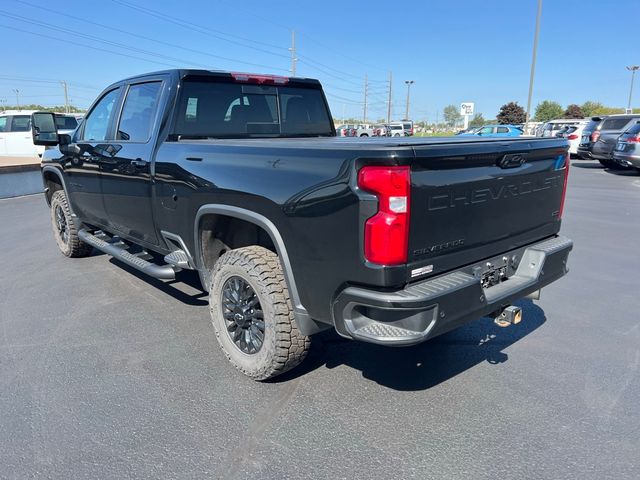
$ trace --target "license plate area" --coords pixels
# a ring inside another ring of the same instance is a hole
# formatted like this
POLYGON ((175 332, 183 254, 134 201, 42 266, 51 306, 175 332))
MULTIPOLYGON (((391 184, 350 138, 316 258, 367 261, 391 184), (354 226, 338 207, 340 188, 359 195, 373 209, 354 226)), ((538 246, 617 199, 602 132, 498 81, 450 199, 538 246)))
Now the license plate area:
POLYGON ((625 149, 625 145, 627 145, 623 142, 618 142, 616 147, 616 151, 623 151, 625 149))
POLYGON ((519 259, 517 255, 511 256, 504 256, 491 259, 481 264, 475 265, 472 270, 474 276, 480 280, 483 289, 487 289, 506 281, 509 277, 515 273, 519 259))

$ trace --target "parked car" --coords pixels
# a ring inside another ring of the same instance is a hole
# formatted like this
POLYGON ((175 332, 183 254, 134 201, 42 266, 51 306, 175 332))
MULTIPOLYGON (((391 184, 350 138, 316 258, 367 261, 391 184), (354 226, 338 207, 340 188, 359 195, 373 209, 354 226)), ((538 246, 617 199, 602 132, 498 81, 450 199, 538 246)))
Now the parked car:
POLYGON ((372 137, 374 133, 373 125, 369 124, 360 124, 355 127, 357 128, 356 129, 355 136, 360 137, 372 137))
MULTIPOLYGON (((31 157, 42 155, 45 149, 43 146, 37 146, 33 144, 31 132, 31 117, 32 111, 22 111, 5 114, 0 114, 0 155, 12 156, 31 157)), ((59 133, 67 134, 73 132, 78 123, 75 117, 70 115, 66 115, 56 114, 56 125, 59 129, 59 133)))
POLYGON ((584 119, 558 119, 545 122, 536 133, 537 136, 546 137, 554 137, 561 130, 565 127, 579 124, 584 119))
POLYGON ((409 120, 410 121, 404 121, 402 122, 406 137, 407 136, 413 136, 414 134, 414 122, 409 120))
POLYGON ((373 132, 373 136, 379 137, 383 137, 390 136, 390 129, 388 125, 384 124, 375 124, 374 127, 373 132))
POLYGON ((389 136, 395 137, 406 136, 406 132, 403 123, 392 123, 388 125, 389 133, 388 137, 389 136))
POLYGON ((636 115, 623 114, 621 115, 611 115, 604 119, 600 127, 598 139, 593 144, 591 151, 592 157, 599 161, 604 166, 610 168, 619 168, 620 164, 616 163, 613 159, 613 153, 619 137, 634 124, 640 119, 640 114, 636 115))
POLYGON ((640 170, 640 121, 637 121, 619 137, 617 144, 614 150, 613 158, 615 162, 624 167, 633 167, 640 170))
MULTIPOLYGON (((559 235, 569 167, 566 141, 555 138, 522 140, 515 138, 398 139, 346 142, 337 138, 326 99, 318 80, 196 70, 172 70, 124 79, 107 87, 94 102, 80 127, 71 135, 58 134, 52 113, 33 113, 33 142, 55 148, 44 151, 41 169, 55 242, 65 257, 88 256, 94 248, 151 277, 170 280, 181 270, 196 270, 210 303, 209 312, 219 345, 231 364, 254 380, 270 379, 298 365, 309 351, 310 335, 332 327, 345 338, 391 346, 415 345, 488 314, 502 327, 521 322, 522 310, 514 302, 565 276, 572 241, 559 235), (442 158, 473 158, 472 162, 442 162, 442 158)), ((98 259, 81 267, 101 268, 98 259)), ((129 318, 118 324, 125 329, 129 318)))
POLYGON ((600 136, 600 130, 602 126, 602 122, 608 117, 605 116, 593 116, 583 129, 579 145, 578 144, 577 153, 579 157, 585 160, 593 160, 592 151, 593 146, 600 136))
POLYGON ((348 125, 342 125, 336 128, 336 132, 337 136, 344 137, 352 137, 356 136, 356 126, 352 124, 348 125))
POLYGON ((460 131, 455 134, 457 135, 472 135, 478 132, 482 127, 469 127, 469 128, 461 130, 460 131))
POLYGON ((589 124, 589 120, 581 120, 579 123, 571 125, 567 125, 557 132, 555 136, 561 138, 566 138, 569 142, 569 151, 571 155, 577 155, 577 150, 582 138, 582 133, 585 127, 589 124))
POLYGON ((523 132, 521 128, 513 125, 488 125, 482 127, 473 133, 460 134, 463 136, 480 136, 503 137, 516 137, 521 136, 523 132))

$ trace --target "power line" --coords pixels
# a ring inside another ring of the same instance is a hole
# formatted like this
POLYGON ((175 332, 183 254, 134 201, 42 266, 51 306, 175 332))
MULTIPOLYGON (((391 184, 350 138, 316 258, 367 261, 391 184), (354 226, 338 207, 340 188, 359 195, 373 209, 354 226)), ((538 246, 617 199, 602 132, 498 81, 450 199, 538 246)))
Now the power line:
MULTIPOLYGON (((128 50, 132 50, 143 54, 178 63, 171 63, 161 62, 101 48, 93 46, 46 35, 19 29, 11 26, 0 25, 2 27, 64 42, 110 53, 135 59, 172 67, 180 67, 184 66, 184 60, 177 58, 141 49, 136 48, 123 44, 102 39, 91 35, 79 33, 72 30, 60 28, 43 22, 33 21, 26 18, 4 12, 2 12, 3 15, 23 22, 41 26, 73 35, 83 37, 95 42, 114 46, 128 50)), ((227 61, 240 63, 268 69, 285 70, 265 65, 242 61, 226 57, 210 55, 227 61)), ((211 65, 193 63, 196 65, 205 68, 211 68, 211 65)))
POLYGON ((209 52, 195 49, 157 39, 107 25, 64 13, 36 5, 30 3, 22 0, 13 0, 16 2, 25 4, 30 6, 36 8, 79 21, 83 23, 97 26, 109 30, 125 34, 134 37, 153 42, 163 45, 206 56, 213 58, 236 62, 257 67, 285 71, 285 69, 236 60, 213 54, 209 52))
POLYGON ((234 44, 249 48, 269 54, 286 58, 290 58, 286 54, 277 53, 261 48, 245 44, 236 40, 232 40, 221 36, 222 35, 240 39, 246 42, 258 44, 281 50, 286 47, 278 46, 228 33, 213 29, 207 26, 206 27, 165 14, 159 11, 144 7, 121 0, 111 0, 115 3, 148 15, 182 27, 191 31, 195 30, 199 33, 228 42, 234 44), (217 32, 217 35, 211 32, 217 32))

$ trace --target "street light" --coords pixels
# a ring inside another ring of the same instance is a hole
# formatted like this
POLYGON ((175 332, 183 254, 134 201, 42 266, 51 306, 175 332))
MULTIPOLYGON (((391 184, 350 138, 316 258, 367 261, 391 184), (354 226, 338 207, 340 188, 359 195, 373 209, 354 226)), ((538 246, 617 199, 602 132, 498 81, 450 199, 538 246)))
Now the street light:
POLYGON ((630 88, 629 96, 628 100, 627 111, 626 113, 633 113, 631 106, 633 89, 634 82, 635 72, 640 69, 640 66, 636 65, 634 66, 627 66, 626 69, 632 72, 630 88))
POLYGON ((416 83, 412 80, 408 80, 404 82, 407 86, 407 94, 406 105, 405 120, 409 120, 409 114, 410 94, 410 88, 413 83, 416 83))
POLYGON ((19 111, 21 110, 19 98, 19 90, 17 89, 13 89, 16 95, 16 100, 18 112, 19 111))

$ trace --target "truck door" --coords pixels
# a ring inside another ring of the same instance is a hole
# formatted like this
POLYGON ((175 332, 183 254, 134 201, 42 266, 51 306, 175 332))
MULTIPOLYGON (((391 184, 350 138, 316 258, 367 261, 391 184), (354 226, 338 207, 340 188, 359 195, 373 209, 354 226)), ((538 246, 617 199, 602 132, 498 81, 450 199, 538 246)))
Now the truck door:
POLYGON ((9 124, 10 116, 0 116, 0 155, 6 155, 6 137, 5 133, 8 128, 9 124))
POLYGON ((86 117, 80 130, 77 131, 72 144, 61 150, 68 156, 70 161, 65 162, 65 173, 67 177, 67 188, 74 211, 83 221, 101 226, 107 226, 107 219, 101 191, 100 172, 102 161, 105 156, 110 158, 113 149, 110 144, 113 134, 113 120, 119 104, 122 88, 117 87, 105 93, 94 105, 86 117))
POLYGON ((163 83, 160 79, 150 79, 128 85, 120 115, 116 122, 115 139, 112 144, 112 156, 102 158, 102 189, 105 206, 110 225, 114 230, 135 241, 155 245, 159 244, 156 232, 152 209, 152 159, 157 137, 155 132, 163 83))
POLYGON ((11 156, 36 156, 36 148, 33 144, 31 134, 30 115, 13 115, 8 129, 5 126, 5 132, 2 136, 4 137, 6 155, 11 156))

